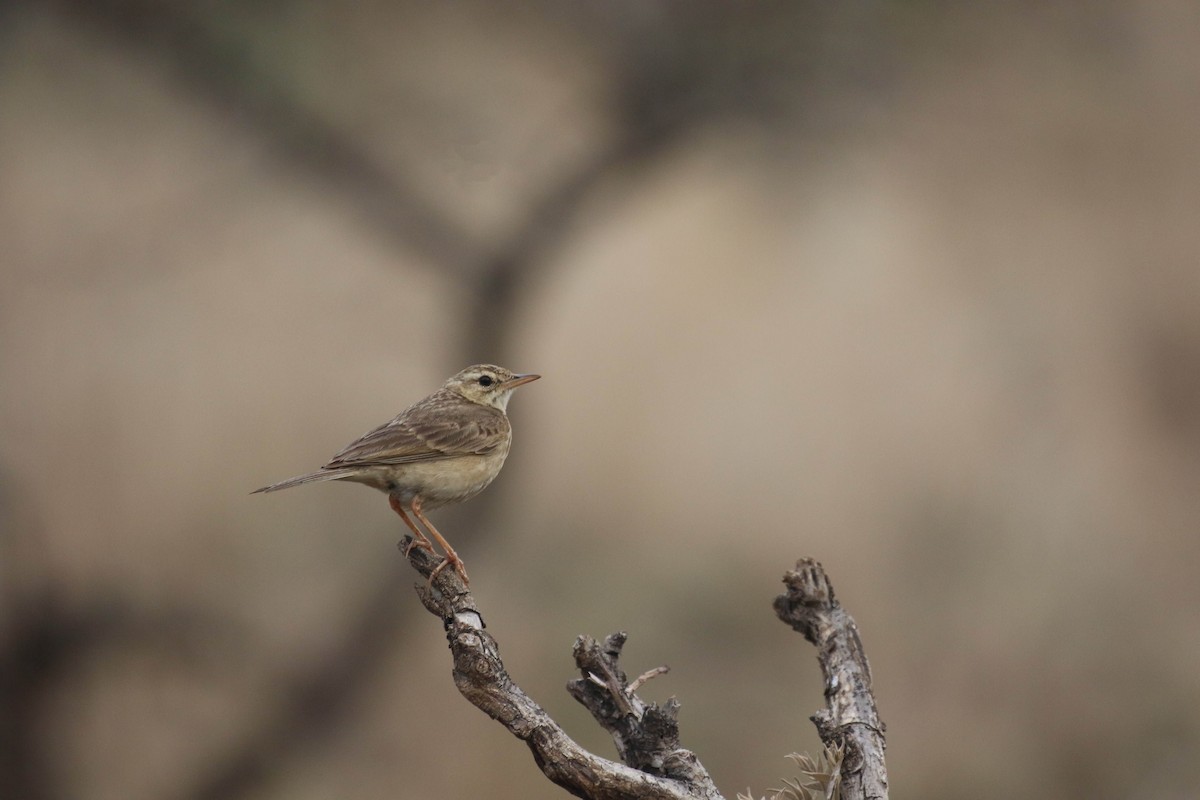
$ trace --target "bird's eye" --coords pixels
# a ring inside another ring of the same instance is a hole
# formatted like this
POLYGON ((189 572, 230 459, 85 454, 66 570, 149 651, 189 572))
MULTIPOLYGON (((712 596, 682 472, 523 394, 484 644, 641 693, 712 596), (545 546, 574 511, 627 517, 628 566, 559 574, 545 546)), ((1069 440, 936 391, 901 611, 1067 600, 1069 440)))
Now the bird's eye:
POLYGON ((484 387, 488 387, 492 385, 495 381, 491 376, 487 375, 482 375, 478 380, 479 384, 484 387))

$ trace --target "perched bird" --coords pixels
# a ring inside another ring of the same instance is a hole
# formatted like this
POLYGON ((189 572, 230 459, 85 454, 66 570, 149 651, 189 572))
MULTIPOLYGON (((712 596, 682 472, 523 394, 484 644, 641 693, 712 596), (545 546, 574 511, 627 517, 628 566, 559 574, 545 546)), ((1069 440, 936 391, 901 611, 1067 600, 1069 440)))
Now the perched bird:
POLYGON ((535 374, 515 374, 504 368, 487 364, 468 367, 449 379, 443 387, 344 448, 319 470, 257 489, 252 493, 269 492, 318 481, 345 480, 365 484, 387 493, 390 505, 414 534, 413 544, 435 552, 429 539, 412 519, 419 521, 445 551, 445 560, 431 573, 430 582, 444 567, 452 565, 465 582, 469 582, 461 558, 425 516, 424 511, 470 499, 489 485, 498 476, 510 449, 512 435, 506 409, 513 390, 540 377, 535 374))

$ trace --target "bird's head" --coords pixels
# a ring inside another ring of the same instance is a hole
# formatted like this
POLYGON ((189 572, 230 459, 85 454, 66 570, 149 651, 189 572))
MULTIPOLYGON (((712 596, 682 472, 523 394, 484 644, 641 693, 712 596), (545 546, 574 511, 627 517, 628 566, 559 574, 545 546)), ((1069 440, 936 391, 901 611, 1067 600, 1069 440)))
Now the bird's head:
POLYGON ((444 388, 454 392, 473 402, 494 407, 504 412, 512 392, 515 388, 540 378, 538 374, 516 374, 506 369, 493 365, 476 365, 464 369, 446 382, 444 388))

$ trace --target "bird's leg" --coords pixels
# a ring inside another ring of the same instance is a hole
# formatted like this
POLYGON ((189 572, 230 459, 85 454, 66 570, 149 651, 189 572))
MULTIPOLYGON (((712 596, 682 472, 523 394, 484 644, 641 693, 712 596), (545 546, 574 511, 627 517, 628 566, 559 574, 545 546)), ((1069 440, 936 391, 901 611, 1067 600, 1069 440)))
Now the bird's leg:
POLYGON ((414 536, 411 542, 405 550, 406 559, 414 546, 419 546, 432 552, 435 552, 432 544, 428 538, 414 523, 408 515, 399 499, 394 495, 389 493, 388 497, 390 507, 398 514, 409 529, 413 532, 414 536))
POLYGON ((454 549, 422 512, 420 498, 413 499, 411 507, 413 514, 424 526, 446 553, 446 559, 432 571, 429 578, 430 583, 445 568, 452 565, 465 585, 469 585, 469 580, 463 563, 454 549))

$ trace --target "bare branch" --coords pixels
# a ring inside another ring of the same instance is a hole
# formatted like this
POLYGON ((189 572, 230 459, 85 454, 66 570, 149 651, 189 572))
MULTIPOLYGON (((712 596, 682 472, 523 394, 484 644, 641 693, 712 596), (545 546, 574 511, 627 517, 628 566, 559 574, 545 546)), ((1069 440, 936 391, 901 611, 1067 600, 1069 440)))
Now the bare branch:
POLYGON ((887 800, 888 788, 885 760, 884 725, 878 715, 872 689, 871 673, 854 620, 836 599, 828 577, 819 562, 805 557, 783 577, 788 592, 776 598, 774 605, 777 615, 817 647, 819 662, 825 679, 827 707, 811 717, 823 742, 830 748, 845 746, 846 752, 842 765, 842 797, 847 799, 887 800))
MULTIPOLYGON (((496 641, 485 631, 482 616, 470 592, 452 570, 443 570, 433 583, 417 586, 424 607, 443 621, 454 663, 454 681, 462 695, 528 745, 538 766, 550 780, 580 798, 606 800, 723 800, 695 755, 678 746, 677 701, 671 700, 663 708, 644 702, 629 689, 617 661, 625 634, 610 635, 602 646, 589 637, 580 637, 575 646, 575 660, 583 676, 567 685, 569 690, 613 736, 625 764, 595 756, 570 738, 552 718, 511 680, 504 667, 496 641)), ((409 561, 426 579, 441 560, 420 547, 407 552, 409 561)), ((410 540, 406 539, 399 544, 403 552, 410 540)))
MULTIPOLYGON (((673 697, 663 707, 646 703, 635 694, 618 662, 627 635, 623 631, 607 636, 602 645, 590 637, 582 636, 575 642, 574 657, 583 677, 569 682, 567 687, 572 696, 589 710, 598 723, 610 733, 624 763, 642 770, 677 780, 690 787, 692 797, 713 799, 720 797, 706 770, 695 755, 680 745, 677 717, 679 704, 673 697)), ((660 667, 645 674, 658 674, 666 668, 660 667)))

